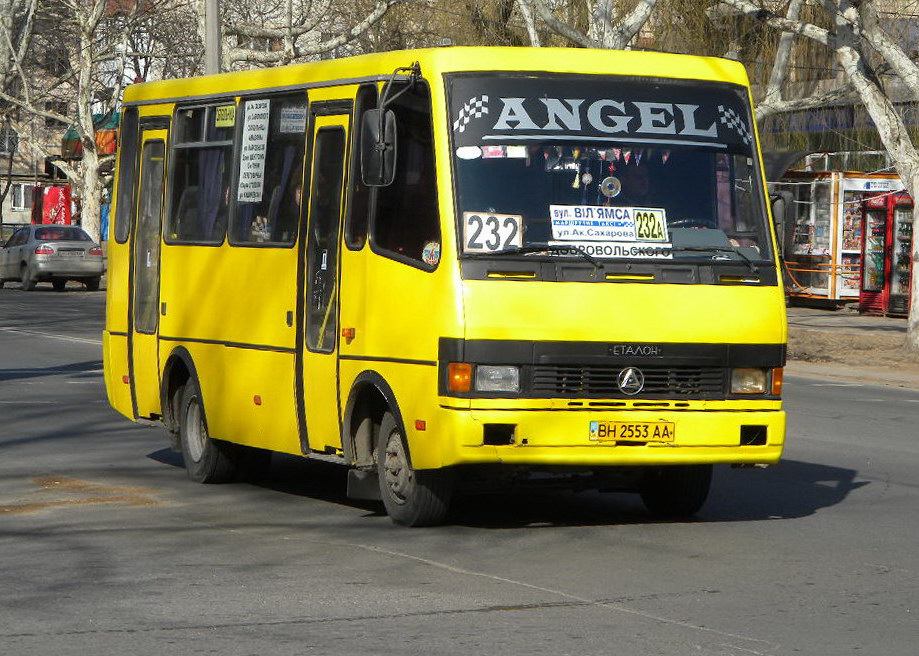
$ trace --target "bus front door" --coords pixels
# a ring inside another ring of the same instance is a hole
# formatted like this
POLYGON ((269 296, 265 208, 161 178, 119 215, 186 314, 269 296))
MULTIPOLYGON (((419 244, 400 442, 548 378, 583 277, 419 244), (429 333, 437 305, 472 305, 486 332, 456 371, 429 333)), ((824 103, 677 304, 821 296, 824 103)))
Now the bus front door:
POLYGON ((298 384, 301 418, 301 445, 303 450, 324 451, 341 448, 337 371, 339 307, 339 251, 345 154, 347 140, 348 116, 344 115, 313 115, 313 142, 308 215, 305 238, 305 265, 303 279, 303 306, 302 357, 298 384))
POLYGON ((137 417, 149 417, 161 413, 159 391, 158 332, 161 228, 164 190, 167 130, 143 130, 141 144, 141 164, 138 189, 136 221, 132 244, 131 299, 129 306, 131 387, 137 417))

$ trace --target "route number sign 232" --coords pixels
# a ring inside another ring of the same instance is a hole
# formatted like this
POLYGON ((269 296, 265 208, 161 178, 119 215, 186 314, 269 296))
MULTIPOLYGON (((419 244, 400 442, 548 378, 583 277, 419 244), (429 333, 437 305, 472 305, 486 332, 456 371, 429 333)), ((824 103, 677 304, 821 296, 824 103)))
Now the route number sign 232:
POLYGON ((498 251, 522 246, 521 222, 522 217, 518 215, 497 214, 481 212, 463 212, 463 234, 464 251, 472 253, 485 253, 498 251))

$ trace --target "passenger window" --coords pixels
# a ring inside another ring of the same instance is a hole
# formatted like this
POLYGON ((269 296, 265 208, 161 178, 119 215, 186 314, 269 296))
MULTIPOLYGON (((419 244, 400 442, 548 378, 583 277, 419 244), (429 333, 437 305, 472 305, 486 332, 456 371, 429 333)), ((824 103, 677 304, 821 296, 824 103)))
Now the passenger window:
POLYGON ((306 337, 308 349, 329 352, 334 348, 337 332, 337 263, 342 183, 345 151, 345 132, 340 128, 321 128, 317 133, 311 185, 309 227, 307 246, 307 278, 309 289, 307 298, 306 337))
MULTIPOLYGON (((415 83, 414 88, 398 96, 389 107, 395 112, 398 128, 397 163, 394 184, 377 189, 371 244, 397 259, 429 268, 435 266, 440 253, 441 237, 437 201, 433 133, 429 90, 425 84, 415 83)), ((389 96, 395 97, 402 88, 395 84, 389 96)))
POLYGON ((176 115, 175 142, 173 147, 170 219, 166 233, 168 243, 220 244, 225 236, 229 207, 233 128, 235 124, 235 105, 224 104, 212 106, 180 109, 176 115))
POLYGON ((137 150, 139 129, 138 114, 137 108, 132 107, 124 109, 120 138, 118 158, 118 186, 116 200, 116 211, 114 223, 114 238, 117 243, 123 243, 128 239, 134 220, 135 209, 134 202, 134 189, 136 181, 137 150))
POLYGON ((305 93, 245 100, 240 111, 242 124, 237 181, 233 199, 235 207, 229 241, 235 245, 263 244, 270 245, 292 245, 296 238, 301 205, 307 114, 305 93))
POLYGON ((351 158, 349 176, 349 191, 347 217, 345 231, 345 242, 350 249, 360 250, 366 241, 370 211, 371 189, 363 184, 360 169, 360 158, 361 130, 363 114, 366 110, 375 108, 377 104, 377 88, 373 85, 364 85, 359 88, 356 96, 352 121, 351 148, 351 158))

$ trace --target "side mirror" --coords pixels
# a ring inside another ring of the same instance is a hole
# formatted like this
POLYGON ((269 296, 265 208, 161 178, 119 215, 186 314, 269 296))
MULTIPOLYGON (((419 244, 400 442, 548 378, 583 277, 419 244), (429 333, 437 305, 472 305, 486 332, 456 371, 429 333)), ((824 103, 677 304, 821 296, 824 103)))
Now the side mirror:
POLYGON ((363 183, 368 186, 387 186, 392 184, 395 176, 397 145, 397 131, 395 115, 392 110, 373 109, 365 112, 362 119, 361 132, 361 170, 363 183))

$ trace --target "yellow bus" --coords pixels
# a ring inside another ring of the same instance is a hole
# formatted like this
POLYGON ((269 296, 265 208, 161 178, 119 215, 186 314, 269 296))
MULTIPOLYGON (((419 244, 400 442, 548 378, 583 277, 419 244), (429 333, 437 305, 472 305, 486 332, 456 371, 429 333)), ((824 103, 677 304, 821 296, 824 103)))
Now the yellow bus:
POLYGON ((459 47, 385 53, 254 71, 132 85, 125 92, 110 247, 104 353, 107 393, 112 406, 129 419, 166 425, 193 481, 220 483, 264 468, 272 451, 331 460, 348 467, 348 496, 380 499, 396 524, 423 525, 443 522, 453 496, 478 489, 551 485, 638 493, 651 514, 680 517, 698 512, 707 498, 714 463, 748 466, 777 463, 785 442, 781 387, 786 351, 785 311, 748 83, 743 66, 723 59, 625 51, 459 47))

